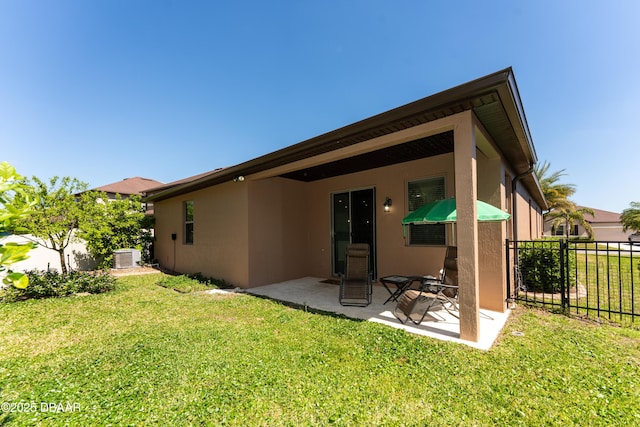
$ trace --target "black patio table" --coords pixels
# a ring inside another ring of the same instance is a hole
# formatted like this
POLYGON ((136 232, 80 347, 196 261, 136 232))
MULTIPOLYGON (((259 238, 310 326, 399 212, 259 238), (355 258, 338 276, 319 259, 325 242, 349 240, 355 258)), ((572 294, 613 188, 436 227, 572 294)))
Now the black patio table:
POLYGON ((426 277, 422 276, 407 276, 393 275, 380 278, 380 281, 390 294, 390 297, 382 304, 385 304, 390 301, 396 301, 405 290, 409 289, 414 281, 421 281, 426 277), (395 286, 395 289, 390 288, 390 286, 395 286))

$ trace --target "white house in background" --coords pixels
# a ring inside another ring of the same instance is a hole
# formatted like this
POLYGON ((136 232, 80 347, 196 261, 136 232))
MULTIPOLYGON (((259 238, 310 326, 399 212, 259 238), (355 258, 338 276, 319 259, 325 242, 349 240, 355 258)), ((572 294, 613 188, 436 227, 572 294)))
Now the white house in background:
MULTIPOLYGON (((0 244, 4 245, 11 242, 22 244, 30 242, 34 242, 39 245, 29 252, 29 258, 25 260, 12 265, 11 270, 18 271, 22 272, 30 270, 55 270, 60 271, 60 259, 57 251, 52 250, 45 247, 42 240, 30 235, 9 235, 0 237, 0 244)), ((95 267, 96 263, 89 255, 84 241, 72 241, 66 249, 65 253, 67 260, 67 266, 73 270, 91 270, 95 267)))
MULTIPOLYGON (((592 228, 594 235, 594 240, 599 241, 627 241, 629 235, 632 231, 624 232, 620 219, 620 213, 591 208, 595 215, 586 214, 585 218, 592 228)), ((552 230, 551 221, 545 220, 544 232, 545 236, 565 236, 564 225, 559 226, 556 230, 552 230)), ((575 237, 588 237, 587 233, 583 226, 575 224, 569 235, 575 237)))
MULTIPOLYGON (((43 241, 30 235, 9 235, 0 237, 0 245, 12 242, 21 244, 29 242, 37 242, 39 247, 29 252, 28 259, 12 265, 12 270, 16 271, 39 270, 47 270, 51 269, 60 270, 60 260, 57 252, 44 246, 43 241)), ((137 177, 133 177, 92 189, 105 192, 110 200, 115 198, 118 193, 124 198, 134 195, 140 195, 146 190, 164 185, 160 182, 152 179, 137 177)), ((65 251, 68 267, 73 270, 92 270, 98 264, 88 253, 85 243, 81 241, 72 241, 65 251)), ((153 206, 147 205, 147 213, 153 214, 153 206)))

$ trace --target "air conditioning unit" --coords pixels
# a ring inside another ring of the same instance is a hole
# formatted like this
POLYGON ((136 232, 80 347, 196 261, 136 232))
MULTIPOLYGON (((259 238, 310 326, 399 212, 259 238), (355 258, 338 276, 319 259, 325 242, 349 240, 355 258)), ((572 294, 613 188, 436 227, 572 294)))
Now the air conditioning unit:
POLYGON ((140 266, 141 256, 140 250, 134 249, 120 249, 115 251, 114 252, 114 268, 117 269, 134 268, 140 266))

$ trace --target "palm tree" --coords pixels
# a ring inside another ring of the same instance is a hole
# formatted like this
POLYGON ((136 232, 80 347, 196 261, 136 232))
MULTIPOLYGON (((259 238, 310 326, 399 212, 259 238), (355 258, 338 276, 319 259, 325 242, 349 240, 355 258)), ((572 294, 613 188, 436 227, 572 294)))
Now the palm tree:
POLYGON ((631 207, 624 210, 623 211, 620 217, 621 222, 623 226, 623 230, 625 231, 629 230, 640 231, 640 202, 631 202, 630 205, 631 207))
POLYGON ((545 219, 550 218, 551 220, 552 229, 556 229, 559 225, 564 225, 565 237, 569 239, 571 230, 575 224, 581 225, 586 231, 590 239, 593 239, 593 230, 590 224, 585 218, 585 214, 596 215, 593 209, 585 207, 579 207, 573 202, 567 200, 556 207, 545 215, 545 219))
POLYGON ((564 170, 565 169, 549 174, 550 163, 546 160, 543 164, 535 166, 535 172, 548 205, 550 211, 555 209, 560 208, 568 202, 568 198, 574 194, 576 190, 574 184, 563 184, 558 182, 561 177, 565 175, 564 170))

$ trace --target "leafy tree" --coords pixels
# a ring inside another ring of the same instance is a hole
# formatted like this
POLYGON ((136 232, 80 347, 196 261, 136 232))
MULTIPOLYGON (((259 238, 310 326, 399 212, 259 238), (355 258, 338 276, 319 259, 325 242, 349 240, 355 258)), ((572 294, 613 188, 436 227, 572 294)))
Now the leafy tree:
POLYGON ((575 223, 584 227, 588 234, 589 238, 593 238, 593 230, 591 226, 585 218, 585 214, 589 214, 593 216, 595 213, 592 208, 578 207, 574 202, 567 201, 557 207, 544 216, 551 219, 552 228, 555 229, 560 225, 564 225, 565 236, 568 240, 570 236, 570 232, 575 223))
POLYGON ((95 200, 96 194, 87 193, 82 196, 88 198, 84 204, 91 211, 80 221, 78 236, 85 240, 90 254, 96 259, 100 260, 99 268, 109 268, 113 263, 113 252, 118 249, 129 248, 145 249, 151 241, 149 218, 145 215, 144 208, 140 196, 135 195, 128 198, 122 198, 117 194, 115 200, 108 200, 105 193, 97 193, 98 203, 90 203, 95 200))
POLYGON ((625 231, 629 230, 640 231, 640 202, 631 202, 630 205, 631 207, 624 210, 623 211, 620 217, 621 222, 623 226, 623 230, 625 231))
POLYGON ((61 179, 57 177, 50 178, 49 184, 33 176, 32 181, 26 181, 26 196, 37 201, 32 212, 28 217, 22 218, 17 222, 21 232, 30 234, 42 240, 44 247, 58 252, 62 273, 66 275, 67 269, 65 258, 65 250, 74 238, 74 231, 80 222, 90 211, 86 205, 89 197, 77 197, 76 195, 86 190, 89 185, 75 178, 65 177, 61 179))
POLYGON ((569 208, 571 203, 567 199, 574 194, 576 190, 574 184, 563 184, 559 182, 560 178, 566 175, 564 169, 551 173, 549 172, 550 164, 547 160, 542 164, 535 167, 535 172, 548 205, 550 211, 558 207, 569 208))
POLYGON ((100 262, 99 267, 110 268, 114 249, 129 247, 142 248, 151 239, 149 227, 145 230, 146 219, 140 197, 136 196, 126 199, 118 197, 114 200, 109 200, 105 193, 86 190, 89 185, 75 178, 66 177, 62 178, 54 177, 47 183, 33 176, 33 185, 29 186, 29 196, 38 200, 31 215, 20 220, 21 231, 43 240, 45 247, 58 252, 62 274, 67 273, 65 250, 71 242, 84 239, 90 254, 100 262))
MULTIPOLYGON (((24 218, 30 214, 33 203, 25 194, 25 186, 21 182, 22 178, 10 164, 3 161, 0 165, 0 232, 9 232, 14 231, 16 221, 24 218)), ((9 269, 10 265, 28 258, 28 252, 36 246, 32 243, 22 244, 8 243, 4 245, 0 245, 0 272, 8 271, 3 279, 3 284, 11 284, 16 287, 23 289, 28 286, 28 276, 22 273, 14 272, 9 269)))

